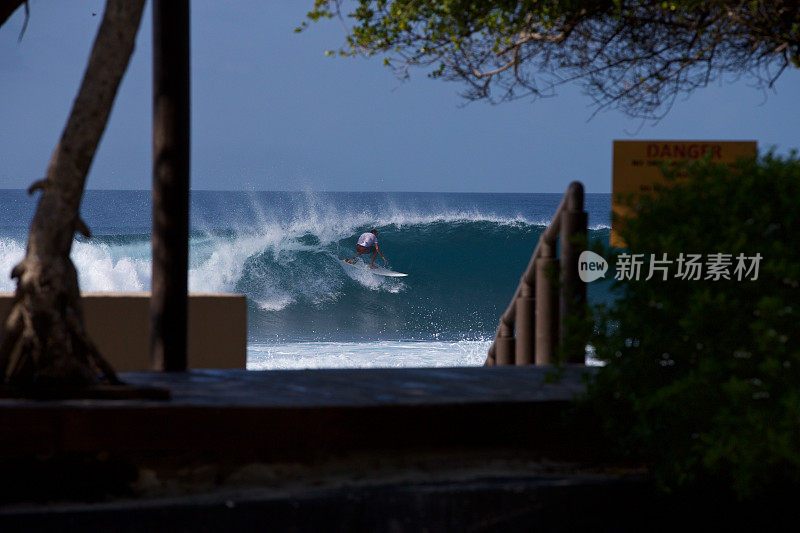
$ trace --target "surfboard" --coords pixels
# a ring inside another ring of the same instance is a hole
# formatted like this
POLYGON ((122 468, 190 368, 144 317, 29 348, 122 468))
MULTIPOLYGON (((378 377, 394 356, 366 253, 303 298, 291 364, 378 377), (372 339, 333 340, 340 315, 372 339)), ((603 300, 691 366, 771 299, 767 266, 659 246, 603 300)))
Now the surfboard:
POLYGON ((351 263, 346 259, 341 260, 347 265, 354 268, 366 268, 370 272, 376 275, 387 277, 405 277, 409 274, 397 272, 383 267, 378 267, 373 269, 364 263, 364 267, 360 267, 358 263, 351 263))

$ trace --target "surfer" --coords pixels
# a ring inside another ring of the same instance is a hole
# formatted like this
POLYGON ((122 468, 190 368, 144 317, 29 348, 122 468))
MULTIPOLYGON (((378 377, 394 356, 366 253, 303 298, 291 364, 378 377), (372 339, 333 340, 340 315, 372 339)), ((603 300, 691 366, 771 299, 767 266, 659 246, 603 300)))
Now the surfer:
POLYGON ((378 233, 376 229, 369 232, 363 233, 359 238, 356 245, 356 249, 357 253, 354 259, 349 262, 354 263, 361 254, 372 254, 370 264, 370 268, 378 268, 373 264, 378 254, 383 258, 385 264, 387 261, 383 255, 379 248, 377 238, 378 233))

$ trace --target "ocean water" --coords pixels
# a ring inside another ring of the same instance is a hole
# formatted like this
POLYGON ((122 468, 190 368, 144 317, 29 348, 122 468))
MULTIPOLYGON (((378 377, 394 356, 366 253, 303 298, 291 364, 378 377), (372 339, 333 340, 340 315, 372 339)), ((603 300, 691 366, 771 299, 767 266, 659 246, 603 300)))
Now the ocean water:
MULTIPOLYGON (((194 191, 191 198, 191 221, 189 286, 192 291, 246 294, 248 305, 248 369, 481 365, 491 342, 500 314, 505 310, 541 234, 560 201, 561 194, 230 192, 194 191), (365 264, 356 270, 343 264, 340 259, 353 256, 356 237, 371 229, 379 230, 379 245, 393 269, 410 274, 405 278, 382 278, 371 273, 365 264)), ((145 291, 150 289, 151 252, 150 247, 151 204, 149 191, 86 191, 81 212, 93 232, 92 239, 76 238, 72 252, 83 291, 145 291)), ((8 273, 22 257, 36 199, 19 190, 0 190, 0 292, 16 288, 8 273)), ((607 241, 609 232, 610 194, 586 194, 590 239, 607 241)), ((608 299, 607 285, 589 284, 589 301, 608 299)))

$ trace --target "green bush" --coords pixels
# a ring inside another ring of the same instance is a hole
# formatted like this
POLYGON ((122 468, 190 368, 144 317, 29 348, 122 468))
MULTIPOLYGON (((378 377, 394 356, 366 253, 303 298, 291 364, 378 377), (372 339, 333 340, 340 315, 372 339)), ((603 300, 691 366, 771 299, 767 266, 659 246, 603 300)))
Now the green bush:
POLYGON ((671 264, 667 281, 662 281, 660 272, 647 281, 648 261, 639 280, 614 281, 617 300, 613 306, 596 308, 598 329, 592 341, 598 357, 606 362, 589 388, 588 401, 619 452, 648 463, 662 488, 669 490, 715 486, 741 498, 757 497, 800 483, 800 223, 800 162, 795 153, 785 159, 771 155, 740 162, 737 171, 705 161, 687 167, 689 179, 675 179, 674 185, 652 198, 637 198, 637 218, 629 220, 623 233, 629 249, 607 251, 610 260, 619 262, 621 252, 675 260, 683 253, 702 254, 704 279, 708 254, 731 254, 730 280, 685 280, 676 278, 677 264, 671 264), (752 281, 753 272, 739 282, 734 274, 738 254, 750 257, 761 254, 758 277, 752 281))

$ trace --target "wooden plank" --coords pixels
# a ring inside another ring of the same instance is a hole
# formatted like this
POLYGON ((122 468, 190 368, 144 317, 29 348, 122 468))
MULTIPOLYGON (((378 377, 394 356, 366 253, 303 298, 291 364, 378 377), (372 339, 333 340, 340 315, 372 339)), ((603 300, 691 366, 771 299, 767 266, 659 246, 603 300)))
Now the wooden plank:
POLYGON ((170 389, 173 398, 166 402, 142 400, 0 400, 0 457, 10 457, 21 454, 64 454, 89 452, 144 453, 198 452, 229 456, 296 457, 339 451, 409 447, 467 447, 497 445, 514 445, 553 452, 582 446, 588 439, 566 437, 559 418, 568 401, 584 390, 579 369, 566 369, 562 382, 548 383, 548 369, 537 367, 510 368, 400 369, 259 372, 235 371, 192 371, 184 373, 128 373, 121 376, 135 385, 170 389))
POLYGON ((168 389, 162 388, 142 386, 123 385, 100 385, 80 388, 58 387, 49 386, 45 387, 27 387, 23 388, 4 385, 0 385, 0 398, 7 398, 41 400, 84 399, 105 400, 157 400, 162 401, 170 399, 170 393, 168 389))

